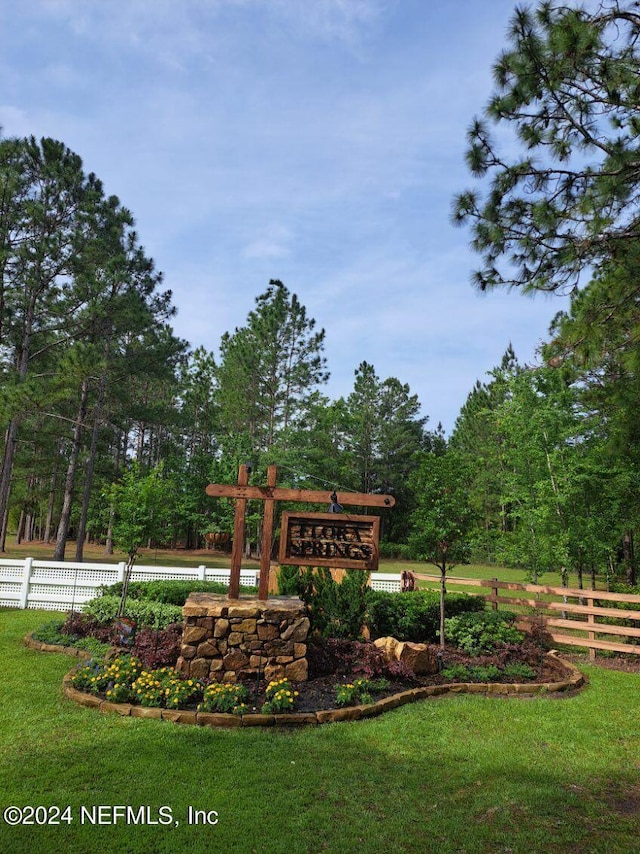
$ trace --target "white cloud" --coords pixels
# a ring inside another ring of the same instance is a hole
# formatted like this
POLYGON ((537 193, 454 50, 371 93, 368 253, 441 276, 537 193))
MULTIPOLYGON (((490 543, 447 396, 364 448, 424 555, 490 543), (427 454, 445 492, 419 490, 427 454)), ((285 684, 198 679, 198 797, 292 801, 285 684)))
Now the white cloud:
POLYGON ((244 249, 244 254, 247 258, 256 259, 279 259, 287 257, 291 254, 290 246, 293 236, 291 231, 285 226, 273 222, 260 230, 256 236, 244 249))

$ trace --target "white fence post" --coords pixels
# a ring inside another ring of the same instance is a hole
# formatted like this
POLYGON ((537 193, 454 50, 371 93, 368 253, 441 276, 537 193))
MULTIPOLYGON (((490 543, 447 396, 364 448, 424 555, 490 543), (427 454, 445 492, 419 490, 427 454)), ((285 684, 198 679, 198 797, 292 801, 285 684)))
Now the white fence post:
POLYGON ((203 581, 207 580, 206 579, 206 566, 201 564, 198 568, 198 580, 203 581))
POLYGON ((28 604, 28 598, 30 583, 32 568, 33 558, 27 557, 24 562, 22 584, 20 594, 20 602, 19 607, 22 609, 26 609, 28 604))
POLYGON ((118 567, 117 582, 122 583, 124 580, 125 571, 126 567, 126 564, 124 561, 118 563, 118 567))

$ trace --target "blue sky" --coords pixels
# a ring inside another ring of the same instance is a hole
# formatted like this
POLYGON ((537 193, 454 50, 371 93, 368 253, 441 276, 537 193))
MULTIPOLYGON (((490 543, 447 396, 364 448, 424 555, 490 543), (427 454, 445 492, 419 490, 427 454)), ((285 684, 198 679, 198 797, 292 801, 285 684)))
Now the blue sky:
POLYGON ((241 325, 271 278, 281 279, 326 331, 326 355, 331 376, 326 392, 331 398, 349 394, 359 362, 370 361, 382 379, 394 375, 417 393, 432 428, 440 421, 449 432, 472 386, 497 364, 510 340, 521 362, 532 362, 554 314, 566 306, 563 298, 526 298, 515 292, 475 293, 469 277, 480 260, 468 249, 469 233, 450 224, 451 197, 471 184, 464 165, 465 133, 473 117, 481 111, 491 91, 491 66, 504 44, 514 0, 22 0, 0 6, 0 121, 5 136, 50 136, 64 141, 135 216, 141 242, 163 272, 178 310, 173 329, 183 338, 217 353, 221 334, 241 325))

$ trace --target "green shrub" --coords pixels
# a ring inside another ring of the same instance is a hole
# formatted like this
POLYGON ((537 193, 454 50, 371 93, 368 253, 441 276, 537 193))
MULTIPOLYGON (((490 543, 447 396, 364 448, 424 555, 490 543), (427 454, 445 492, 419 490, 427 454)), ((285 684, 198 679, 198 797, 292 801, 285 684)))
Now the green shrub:
MULTIPOLYGON (((440 591, 430 590, 415 590, 404 593, 390 593, 382 591, 371 591, 368 601, 367 625, 373 638, 388 636, 392 636, 401 641, 424 642, 436 642, 438 634, 440 617, 440 591)), ((447 594, 445 601, 445 615, 449 617, 465 613, 483 611, 486 605, 482 597, 463 594, 447 594)))
POLYGON ((470 613, 445 619, 445 635, 447 640, 454 645, 462 649, 469 655, 478 655, 494 651, 499 645, 510 644, 521 644, 526 636, 515 627, 515 614, 509 612, 491 611, 487 611, 480 613, 470 613))
POLYGON ((535 678, 536 674, 533 668, 524 663, 519 662, 506 665, 503 669, 494 664, 483 666, 469 666, 462 664, 455 664, 443 669, 440 674, 446 679, 451 681, 496 682, 504 677, 515 678, 521 680, 530 680, 535 678))
POLYGON ((85 637, 73 641, 72 646, 88 653, 95 658, 104 657, 112 646, 108 643, 104 642, 92 637, 85 637))
POLYGON ((32 637, 36 640, 47 644, 67 646, 71 646, 74 638, 63 631, 64 620, 60 619, 55 619, 45 623, 32 633, 32 637))
POLYGON ((466 681, 470 675, 468 669, 465 665, 457 664, 442 669, 441 674, 445 679, 453 681, 466 681))
POLYGON ((324 567, 318 567, 315 571, 308 567, 300 578, 302 582, 300 595, 308 608, 312 632, 327 638, 357 639, 361 635, 365 621, 368 601, 372 591, 368 586, 368 574, 360 570, 347 570, 341 582, 335 582, 329 569, 324 567))
POLYGON ((483 682, 494 682, 500 679, 502 672, 498 666, 494 665, 488 665, 486 666, 470 666, 468 669, 470 678, 474 681, 483 682))
POLYGON ((40 628, 33 632, 33 638, 43 643, 68 647, 79 648, 89 653, 95 657, 103 657, 110 648, 110 644, 93 637, 80 637, 75 634, 70 634, 64 631, 67 621, 65 620, 52 620, 42 625, 40 628))
POLYGON ((379 547, 379 556, 384 559, 409 560, 412 558, 411 550, 408 544, 402 543, 380 542, 379 547))
POLYGON ((297 596, 301 593, 303 586, 300 574, 300 566, 282 565, 277 575, 278 591, 278 595, 291 596, 297 596))
POLYGON ((504 675, 511 678, 515 678, 523 680, 530 680, 535 678, 536 674, 534 669, 530 666, 524 663, 515 662, 505 666, 503 671, 504 675))
MULTIPOLYGON (((135 620, 138 627, 163 628, 170 624, 182 621, 182 607, 143 599, 128 599, 125 608, 125 616, 135 620)), ((111 622, 116 616, 120 603, 120 597, 104 595, 91 600, 83 606, 83 612, 101 623, 111 622)))
MULTIPOLYGON (((216 594, 226 594, 228 590, 228 584, 221 582, 210 582, 194 580, 157 580, 142 582, 129 582, 127 594, 127 599, 140 600, 151 600, 169 605, 183 606, 190 593, 197 592, 216 594)), ((98 592, 99 596, 120 598, 122 593, 122 581, 112 585, 99 587, 98 592)), ((244 591, 256 590, 256 587, 246 587, 244 591)))

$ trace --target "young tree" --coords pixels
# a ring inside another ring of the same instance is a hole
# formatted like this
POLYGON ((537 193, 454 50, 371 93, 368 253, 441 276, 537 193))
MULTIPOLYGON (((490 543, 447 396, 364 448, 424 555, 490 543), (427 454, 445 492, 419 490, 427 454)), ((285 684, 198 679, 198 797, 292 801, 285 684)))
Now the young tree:
POLYGON ((444 620, 445 616, 446 574, 458 563, 467 561, 469 552, 469 537, 473 522, 473 514, 469 500, 470 471, 467 462, 456 450, 449 449, 443 454, 428 453, 423 456, 419 468, 410 480, 415 493, 416 508, 411 515, 412 532, 409 541, 414 552, 420 559, 429 561, 439 568, 441 577, 440 594, 440 642, 443 649, 445 644, 444 620))
POLYGON ((114 508, 115 514, 113 533, 116 546, 127 554, 127 561, 120 604, 117 616, 123 616, 131 573, 140 548, 147 542, 161 540, 166 533, 170 520, 173 488, 171 484, 164 478, 162 467, 157 467, 144 476, 135 461, 124 473, 119 481, 113 484, 108 493, 108 499, 114 508))

